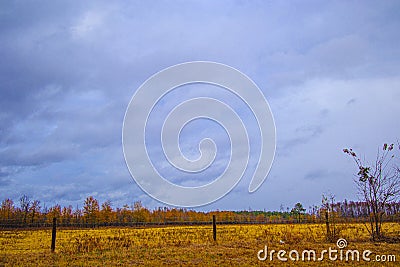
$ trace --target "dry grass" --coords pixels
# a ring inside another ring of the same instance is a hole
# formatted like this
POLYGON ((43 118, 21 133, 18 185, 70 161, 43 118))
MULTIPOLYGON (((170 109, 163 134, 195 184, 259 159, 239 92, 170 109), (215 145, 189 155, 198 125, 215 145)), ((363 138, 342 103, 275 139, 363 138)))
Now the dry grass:
MULTIPOLYGON (((283 263, 275 257, 273 261, 259 261, 256 253, 266 245, 269 249, 289 251, 293 249, 300 251, 307 249, 313 249, 318 252, 331 247, 337 249, 336 244, 326 242, 324 236, 324 225, 226 225, 217 227, 217 242, 212 241, 212 226, 149 228, 142 229, 128 228, 111 228, 76 230, 63 229, 57 231, 56 253, 50 253, 51 230, 11 231, 0 231, 0 266, 153 266, 232 266, 358 266, 380 266, 377 262, 357 262, 331 261, 326 257, 322 262, 290 261, 283 263)), ((341 225, 341 237, 348 241, 348 249, 357 249, 361 251, 368 249, 372 251, 371 258, 378 254, 396 256, 397 263, 386 263, 382 266, 399 266, 400 256, 400 244, 383 243, 375 243, 369 242, 368 235, 362 224, 341 225)), ((394 236, 400 236, 400 224, 384 224, 384 230, 387 235, 394 236)))

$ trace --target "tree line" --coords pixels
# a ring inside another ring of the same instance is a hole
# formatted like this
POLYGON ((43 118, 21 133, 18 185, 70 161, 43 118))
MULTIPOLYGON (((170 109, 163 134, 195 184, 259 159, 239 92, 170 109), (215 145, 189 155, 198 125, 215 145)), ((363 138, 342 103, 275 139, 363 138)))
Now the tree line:
MULTIPOLYGON (((329 213, 329 218, 334 218, 336 222, 366 222, 370 215, 369 206, 367 202, 354 201, 332 202, 324 203, 320 206, 310 206, 307 211, 301 203, 296 203, 292 209, 281 207, 281 211, 218 211, 204 212, 181 208, 160 207, 152 210, 145 208, 139 200, 130 205, 125 205, 121 207, 113 208, 111 201, 100 202, 93 196, 86 197, 82 208, 69 206, 63 207, 57 204, 49 208, 42 206, 40 200, 33 200, 24 194, 19 200, 18 206, 11 198, 4 199, 1 203, 0 212, 0 227, 42 227, 49 226, 52 222, 53 218, 57 218, 58 224, 62 226, 90 227, 97 226, 159 224, 178 224, 191 223, 195 224, 210 222, 212 215, 216 215, 216 220, 221 223, 325 223, 325 214, 329 213)), ((400 202, 394 202, 385 204, 383 220, 388 221, 400 221, 400 202)))

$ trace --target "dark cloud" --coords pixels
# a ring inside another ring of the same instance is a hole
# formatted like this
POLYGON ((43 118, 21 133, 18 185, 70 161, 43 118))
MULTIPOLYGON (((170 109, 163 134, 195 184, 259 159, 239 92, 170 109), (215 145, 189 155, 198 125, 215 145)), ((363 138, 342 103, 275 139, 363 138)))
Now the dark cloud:
POLYGON ((296 146, 303 145, 307 145, 307 143, 312 142, 312 141, 323 133, 323 129, 321 125, 316 126, 308 125, 306 126, 302 126, 296 129, 290 134, 292 138, 288 140, 285 140, 280 143, 278 143, 279 149, 277 150, 284 153, 284 154, 288 153, 292 150, 294 150, 296 146))
POLYGON ((45 165, 57 162, 60 162, 70 158, 75 154, 72 147, 68 147, 63 148, 54 146, 56 147, 49 148, 51 147, 41 149, 36 151, 30 151, 29 148, 13 149, 6 149, 0 153, 0 164, 7 167, 14 166, 19 166, 24 167, 45 165))
POLYGON ((348 100, 346 104, 349 105, 356 103, 357 99, 355 98, 350 98, 352 99, 348 100))
MULTIPOLYGON (((99 1, 93 2, 45 1, 0 3, 0 161, 1 196, 17 197, 23 193, 36 192, 35 197, 44 199, 47 203, 60 201, 78 203, 88 194, 122 203, 131 198, 142 198, 149 203, 153 203, 131 180, 124 164, 121 145, 121 130, 125 109, 134 91, 151 75, 170 65, 193 60, 208 60, 221 62, 239 69, 252 78, 261 88, 269 101, 276 120, 278 139, 277 159, 274 184, 276 193, 266 191, 248 196, 246 190, 233 193, 220 202, 225 208, 274 207, 274 204, 265 204, 265 195, 285 196, 285 184, 296 184, 297 174, 303 181, 320 183, 315 191, 332 185, 331 180, 318 177, 334 177, 334 171, 326 172, 322 161, 341 163, 336 157, 337 146, 356 142, 362 148, 383 138, 381 133, 374 133, 364 128, 369 117, 378 122, 386 138, 394 136, 400 130, 393 125, 397 96, 395 92, 399 84, 400 5, 397 1, 352 3, 344 2, 330 2, 322 5, 316 2, 268 2, 262 1, 174 2, 119 2, 99 1), (322 157, 315 152, 329 151, 329 156, 322 157), (315 169, 317 162, 324 167, 315 169)), ((292 199, 303 196, 305 191, 293 191, 292 199)))
POLYGON ((304 177, 304 179, 309 180, 315 180, 320 181, 324 179, 327 179, 332 178, 330 179, 338 178, 334 176, 338 176, 338 173, 336 173, 329 171, 325 169, 317 169, 307 173, 304 177))

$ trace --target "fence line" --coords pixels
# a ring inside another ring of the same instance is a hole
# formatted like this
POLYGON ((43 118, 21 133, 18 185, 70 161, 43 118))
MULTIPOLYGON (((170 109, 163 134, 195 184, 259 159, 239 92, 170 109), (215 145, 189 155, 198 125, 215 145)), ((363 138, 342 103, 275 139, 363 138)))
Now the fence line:
MULTIPOLYGON (((57 227, 60 228, 83 228, 81 229, 90 228, 113 227, 153 227, 176 226, 192 226, 211 225, 212 220, 207 221, 176 221, 154 222, 103 222, 99 223, 79 222, 78 223, 72 222, 63 222, 57 221, 57 227)), ((216 224, 221 225, 236 225, 243 224, 241 225, 262 224, 325 224, 325 221, 321 219, 315 220, 307 220, 305 219, 301 221, 293 220, 249 220, 227 221, 221 220, 216 219, 216 224)), ((25 223, 15 220, 10 220, 6 222, 0 220, 0 230, 15 229, 30 229, 51 228, 53 227, 53 223, 49 221, 29 223, 25 223)), ((364 223, 369 222, 368 218, 358 218, 358 219, 349 220, 339 219, 335 221, 336 224, 353 223, 364 223)), ((400 218, 388 218, 382 221, 385 222, 395 222, 400 223, 400 218)))

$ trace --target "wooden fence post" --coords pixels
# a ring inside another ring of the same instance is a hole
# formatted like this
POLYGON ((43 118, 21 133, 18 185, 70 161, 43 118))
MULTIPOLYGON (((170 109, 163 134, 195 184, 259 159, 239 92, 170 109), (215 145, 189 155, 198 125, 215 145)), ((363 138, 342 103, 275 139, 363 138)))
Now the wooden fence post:
POLYGON ((213 218, 213 238, 215 242, 216 240, 216 217, 214 214, 212 218, 213 218))
POLYGON ((51 249, 51 252, 54 252, 55 251, 56 235, 56 226, 57 220, 54 216, 53 220, 52 233, 51 249))

